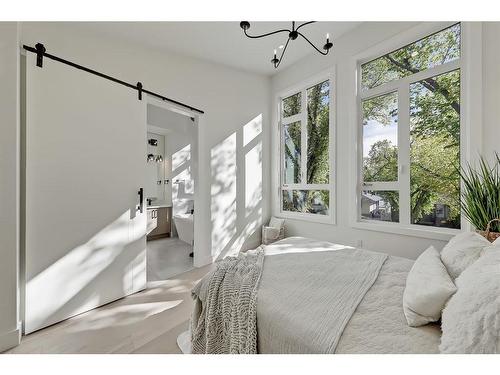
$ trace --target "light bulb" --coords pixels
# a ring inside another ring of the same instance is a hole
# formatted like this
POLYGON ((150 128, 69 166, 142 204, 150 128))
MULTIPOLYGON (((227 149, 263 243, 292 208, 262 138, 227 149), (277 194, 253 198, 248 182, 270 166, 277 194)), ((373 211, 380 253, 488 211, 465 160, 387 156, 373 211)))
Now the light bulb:
POLYGON ((274 48, 274 56, 276 56, 277 52, 276 48, 275 50, 274 48))
POLYGON ((329 33, 327 33, 326 36, 327 42, 329 39, 329 33))

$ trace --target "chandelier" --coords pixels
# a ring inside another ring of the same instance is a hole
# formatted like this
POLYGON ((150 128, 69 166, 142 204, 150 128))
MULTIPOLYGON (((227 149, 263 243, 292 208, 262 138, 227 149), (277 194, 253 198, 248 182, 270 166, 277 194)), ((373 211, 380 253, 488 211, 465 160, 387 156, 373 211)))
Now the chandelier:
POLYGON ((296 40, 300 36, 306 40, 317 52, 323 55, 327 55, 329 51, 333 46, 329 39, 329 34, 326 34, 326 41, 322 51, 317 47, 306 37, 298 30, 307 25, 316 22, 312 21, 305 22, 296 27, 295 26, 295 21, 292 21, 292 26, 291 30, 287 29, 282 29, 271 32, 258 35, 250 35, 246 32, 250 27, 250 23, 247 21, 241 21, 240 26, 243 30, 245 35, 249 38, 254 39, 266 37, 275 34, 284 32, 288 34, 288 38, 284 46, 280 46, 282 49, 280 56, 278 60, 277 51, 278 50, 274 49, 274 55, 271 61, 274 67, 274 68, 278 68, 283 58, 290 40, 296 40))

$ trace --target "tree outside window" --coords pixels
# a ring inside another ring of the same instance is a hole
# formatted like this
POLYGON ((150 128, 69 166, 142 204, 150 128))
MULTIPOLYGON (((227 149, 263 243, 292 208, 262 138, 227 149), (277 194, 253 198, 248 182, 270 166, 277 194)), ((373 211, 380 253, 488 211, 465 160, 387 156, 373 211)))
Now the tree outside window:
POLYGON ((330 215, 330 157, 329 153, 330 141, 330 81, 326 80, 312 86, 308 87, 297 93, 282 99, 281 103, 282 157, 282 207, 283 211, 322 215, 330 215))

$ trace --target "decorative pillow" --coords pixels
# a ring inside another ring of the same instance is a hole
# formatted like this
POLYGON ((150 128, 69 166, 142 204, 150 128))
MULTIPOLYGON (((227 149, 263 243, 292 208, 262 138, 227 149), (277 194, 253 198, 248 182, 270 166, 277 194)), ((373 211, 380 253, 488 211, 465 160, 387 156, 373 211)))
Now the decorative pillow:
POLYGON ((273 216, 270 220, 269 227, 278 228, 276 229, 280 229, 285 226, 284 225, 285 220, 284 219, 280 219, 273 216))
POLYGON ((463 271, 480 257, 482 250, 487 246, 491 246, 490 242, 480 235, 474 232, 464 232, 453 237, 443 249, 441 252, 441 259, 452 279, 455 280, 463 271))
POLYGON ((486 249, 481 257, 458 277, 456 281, 458 291, 450 300, 442 313, 442 333, 440 349, 441 353, 500 353, 500 250, 495 246, 486 249))
POLYGON ((432 245, 416 259, 408 275, 403 297, 403 309, 409 326, 414 327, 424 325, 430 322, 434 322, 440 319, 442 310, 450 297, 456 292, 456 288, 440 258, 439 253, 432 245))
POLYGON ((273 227, 269 227, 263 226, 262 229, 262 244, 267 245, 268 245, 279 240, 280 238, 280 229, 275 228, 273 227))

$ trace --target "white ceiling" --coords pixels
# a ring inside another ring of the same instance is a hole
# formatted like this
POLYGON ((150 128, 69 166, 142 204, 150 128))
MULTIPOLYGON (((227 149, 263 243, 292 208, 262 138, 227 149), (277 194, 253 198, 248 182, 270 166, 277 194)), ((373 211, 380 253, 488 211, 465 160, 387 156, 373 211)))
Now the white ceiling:
MULTIPOLYGON (((277 72, 270 62, 274 49, 286 42, 287 34, 283 33, 260 39, 250 39, 244 36, 243 31, 239 26, 239 22, 83 22, 71 24, 89 31, 139 43, 152 47, 176 52, 185 55, 257 73, 271 75, 277 72)), ((325 36, 328 32, 333 43, 342 34, 358 26, 361 22, 319 22, 301 27, 301 32, 309 38, 316 46, 321 47, 325 41, 325 36)), ((282 70, 308 55, 312 53, 317 53, 306 41, 299 37, 296 41, 290 41, 285 57, 278 70, 282 70)), ((252 35, 259 34, 281 29, 291 29, 291 22, 251 22, 251 27, 247 32, 252 35)))

